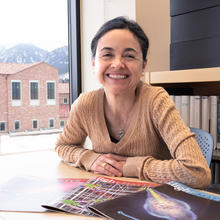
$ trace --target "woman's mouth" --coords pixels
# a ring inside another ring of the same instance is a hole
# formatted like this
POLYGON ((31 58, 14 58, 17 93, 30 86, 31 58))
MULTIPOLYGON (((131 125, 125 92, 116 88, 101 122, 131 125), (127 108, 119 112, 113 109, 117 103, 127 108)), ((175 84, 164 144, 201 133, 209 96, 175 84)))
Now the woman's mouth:
POLYGON ((128 78, 128 75, 122 74, 107 74, 108 77, 114 79, 123 79, 128 78))

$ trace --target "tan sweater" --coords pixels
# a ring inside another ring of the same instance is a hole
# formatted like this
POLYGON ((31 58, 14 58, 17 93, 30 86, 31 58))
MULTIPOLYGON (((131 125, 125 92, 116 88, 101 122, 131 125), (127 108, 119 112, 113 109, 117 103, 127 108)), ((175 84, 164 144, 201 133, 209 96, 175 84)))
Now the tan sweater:
POLYGON ((136 93, 137 98, 135 104, 133 113, 130 124, 123 138, 117 143, 111 142, 104 116, 103 102, 104 98, 104 90, 102 89, 83 94, 73 103, 69 118, 63 132, 59 137, 55 149, 63 160, 68 162, 72 162, 74 166, 86 169, 90 171, 91 166, 100 154, 105 153, 112 153, 129 157, 123 169, 123 176, 130 177, 136 177, 160 183, 164 183, 173 180, 181 182, 192 187, 201 188, 207 187, 210 183, 211 179, 211 173, 207 163, 196 141, 193 133, 186 127, 168 94, 163 88, 150 86, 141 82, 138 86, 136 93), (92 142, 92 150, 84 149, 83 144, 88 135, 92 142))

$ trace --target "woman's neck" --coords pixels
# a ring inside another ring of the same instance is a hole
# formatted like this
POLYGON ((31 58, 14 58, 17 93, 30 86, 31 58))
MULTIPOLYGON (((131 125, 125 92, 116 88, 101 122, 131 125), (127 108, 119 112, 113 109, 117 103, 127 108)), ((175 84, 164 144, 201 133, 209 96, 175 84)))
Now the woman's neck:
POLYGON ((128 94, 120 94, 114 95, 116 94, 111 94, 105 93, 105 110, 113 116, 117 118, 119 118, 118 117, 122 119, 124 117, 126 118, 131 111, 134 105, 135 101, 135 92, 128 94))

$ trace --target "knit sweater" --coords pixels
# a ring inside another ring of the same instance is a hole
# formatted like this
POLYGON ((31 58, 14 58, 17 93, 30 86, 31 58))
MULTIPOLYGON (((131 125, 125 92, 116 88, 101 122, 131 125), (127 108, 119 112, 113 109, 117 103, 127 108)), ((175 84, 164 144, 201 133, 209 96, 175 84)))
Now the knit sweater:
POLYGON ((172 180, 181 182, 192 187, 201 188, 207 187, 210 183, 211 179, 211 173, 207 163, 195 139, 195 134, 190 132, 190 130, 184 123, 173 102, 166 91, 160 87, 156 87, 140 82, 136 90, 136 99, 131 117, 130 124, 125 134, 118 143, 112 143, 110 137, 104 115, 104 98, 105 94, 103 88, 87 93, 82 93, 76 101, 72 105, 69 117, 63 132, 58 138, 55 149, 64 161, 73 163, 74 166, 90 171, 93 163, 101 154, 111 153, 128 157, 123 168, 123 176, 130 177, 135 177, 159 183, 165 183, 172 180), (92 143, 92 150, 86 149, 83 146, 88 135, 92 143))

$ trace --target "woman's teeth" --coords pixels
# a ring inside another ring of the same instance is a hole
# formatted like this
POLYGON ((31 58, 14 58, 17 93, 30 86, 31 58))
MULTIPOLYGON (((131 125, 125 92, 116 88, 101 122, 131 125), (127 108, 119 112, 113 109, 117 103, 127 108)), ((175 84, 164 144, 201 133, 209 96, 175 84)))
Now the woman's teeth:
POLYGON ((116 75, 108 74, 108 77, 115 79, 123 79, 127 78, 127 75, 116 75))

